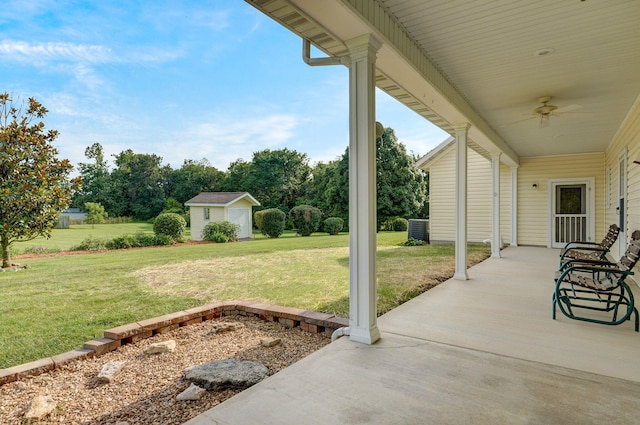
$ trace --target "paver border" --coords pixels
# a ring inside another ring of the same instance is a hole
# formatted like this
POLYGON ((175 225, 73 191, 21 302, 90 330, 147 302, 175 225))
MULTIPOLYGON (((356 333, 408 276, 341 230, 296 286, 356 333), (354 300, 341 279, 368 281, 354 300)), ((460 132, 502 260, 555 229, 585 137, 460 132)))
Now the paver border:
POLYGON ((335 330, 349 325, 350 320, 330 314, 243 300, 236 300, 212 303, 112 328, 104 331, 103 337, 85 342, 83 347, 64 353, 0 370, 0 385, 16 381, 28 376, 34 376, 53 370, 73 361, 100 355, 115 350, 122 345, 133 343, 157 334, 165 333, 172 329, 221 317, 237 315, 255 317, 268 321, 280 323, 289 328, 300 327, 301 330, 330 337, 335 330))

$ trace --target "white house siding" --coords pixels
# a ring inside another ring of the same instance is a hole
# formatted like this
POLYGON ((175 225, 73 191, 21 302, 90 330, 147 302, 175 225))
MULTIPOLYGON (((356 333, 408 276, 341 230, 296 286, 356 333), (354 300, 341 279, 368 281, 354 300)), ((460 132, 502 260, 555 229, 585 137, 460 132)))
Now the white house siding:
MULTIPOLYGON (((434 243, 455 241, 455 148, 449 147, 431 165, 429 170, 430 190, 430 238, 434 243)), ((469 148, 468 153, 468 202, 467 229, 469 242, 481 242, 491 237, 492 227, 492 179, 491 162, 469 148)), ((510 242, 511 232, 511 184, 510 169, 502 165, 500 169, 501 193, 501 238, 506 243, 510 242)))
POLYGON ((595 240, 600 240, 604 234, 604 153, 599 153, 591 154, 533 157, 521 158, 518 173, 518 245, 547 246, 549 238, 549 223, 550 211, 548 187, 549 180, 567 178, 584 178, 591 177, 595 178, 595 240), (535 191, 532 187, 534 183, 538 185, 535 191))
MULTIPOLYGON (((616 210, 618 203, 618 159, 621 152, 626 149, 627 157, 627 206, 626 235, 628 239, 633 231, 640 229, 640 165, 632 162, 640 159, 640 98, 639 98, 619 129, 614 139, 606 151, 606 162, 605 167, 610 167, 612 177, 610 186, 611 202, 604 212, 606 226, 611 223, 618 223, 618 216, 616 210)), ((612 250, 612 254, 616 259, 620 256, 617 243, 612 250)), ((605 189, 604 196, 608 193, 605 189)))

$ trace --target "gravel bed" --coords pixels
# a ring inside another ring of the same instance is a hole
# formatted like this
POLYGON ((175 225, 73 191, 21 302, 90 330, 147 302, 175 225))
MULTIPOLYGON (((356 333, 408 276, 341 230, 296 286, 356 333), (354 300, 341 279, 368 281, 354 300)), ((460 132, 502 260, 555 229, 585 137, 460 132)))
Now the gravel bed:
POLYGON ((329 343, 330 339, 323 336, 304 332, 298 328, 288 329, 280 324, 239 316, 230 316, 183 327, 131 344, 125 345, 114 351, 101 356, 73 362, 53 371, 0 386, 0 424, 30 424, 23 417, 30 401, 37 395, 49 396, 57 402, 57 408, 40 422, 50 424, 116 424, 124 421, 131 425, 144 424, 181 424, 238 393, 238 390, 206 391, 199 401, 177 401, 175 397, 189 386, 182 373, 186 367, 228 358, 259 361, 273 374, 329 343), (125 367, 111 384, 98 384, 97 376, 103 365, 111 361, 126 361, 125 367), (150 344, 166 340, 176 340, 175 352, 151 355, 142 352, 150 344), (235 322, 241 324, 238 330, 212 334, 211 329, 220 322, 235 322), (282 339, 281 344, 271 347, 262 347, 261 340, 269 337, 282 339))

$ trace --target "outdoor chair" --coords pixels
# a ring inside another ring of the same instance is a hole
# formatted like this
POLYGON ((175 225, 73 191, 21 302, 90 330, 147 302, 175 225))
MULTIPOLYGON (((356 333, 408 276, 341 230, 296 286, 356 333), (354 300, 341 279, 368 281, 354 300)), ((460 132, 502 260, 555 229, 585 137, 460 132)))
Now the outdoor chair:
POLYGON ((616 224, 612 224, 604 238, 600 243, 580 241, 573 241, 566 244, 560 254, 560 265, 571 260, 607 260, 606 255, 609 251, 617 239, 620 231, 620 229, 616 224))
POLYGON ((555 288, 552 299, 553 305, 552 318, 556 320, 556 306, 568 318, 590 322, 611 325, 618 325, 634 317, 635 332, 639 330, 638 312, 634 304, 634 297, 629 287, 625 281, 627 277, 634 274, 632 270, 640 257, 640 231, 636 230, 632 235, 627 249, 617 264, 601 260, 570 260, 563 264, 556 273, 555 288))

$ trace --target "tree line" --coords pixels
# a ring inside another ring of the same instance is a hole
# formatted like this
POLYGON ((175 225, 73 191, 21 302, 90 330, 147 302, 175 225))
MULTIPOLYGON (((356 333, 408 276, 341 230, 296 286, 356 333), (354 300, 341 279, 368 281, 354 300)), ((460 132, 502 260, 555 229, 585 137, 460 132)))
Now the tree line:
MULTIPOLYGON (((72 206, 82 208, 87 203, 100 203, 111 217, 131 217, 138 220, 148 220, 167 210, 184 210, 183 203, 202 192, 230 191, 251 193, 261 204, 261 208, 277 208, 287 213, 297 205, 311 205, 321 210, 324 217, 339 217, 348 222, 348 171, 349 153, 347 148, 341 157, 333 161, 311 165, 306 154, 285 148, 276 150, 265 149, 254 153, 250 161, 239 159, 231 163, 226 171, 220 171, 206 160, 186 160, 178 170, 162 164, 162 158, 154 154, 136 153, 129 149, 114 155, 113 168, 108 165, 101 143, 95 143, 85 149, 87 161, 78 165, 83 182, 82 188, 73 195, 72 206)), ((377 211, 379 228, 392 217, 423 218, 428 215, 428 175, 413 166, 416 158, 408 154, 403 144, 398 141, 392 128, 387 128, 376 141, 377 163, 377 211)))

